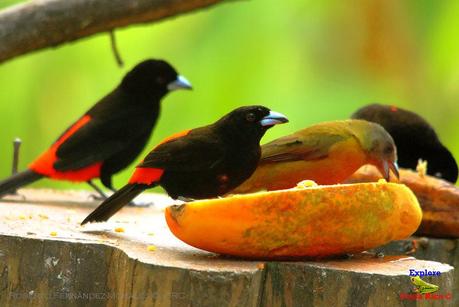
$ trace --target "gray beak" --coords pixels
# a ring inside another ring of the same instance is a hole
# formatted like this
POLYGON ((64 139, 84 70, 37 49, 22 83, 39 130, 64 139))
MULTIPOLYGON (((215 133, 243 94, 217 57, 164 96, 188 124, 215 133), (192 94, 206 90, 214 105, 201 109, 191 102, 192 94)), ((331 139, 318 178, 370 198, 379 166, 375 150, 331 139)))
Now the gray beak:
POLYGON ((399 173, 398 166, 397 162, 392 162, 394 163, 390 163, 389 166, 393 173, 396 177, 398 179, 400 179, 400 175, 399 173))
POLYGON ((381 166, 379 167, 378 167, 381 174, 382 174, 386 181, 390 181, 390 172, 391 170, 398 180, 399 179, 399 175, 398 166, 396 162, 393 162, 385 160, 381 162, 381 166))
POLYGON ((173 81, 167 85, 167 89, 170 91, 181 89, 186 89, 191 90, 192 88, 191 83, 184 77, 180 75, 178 75, 176 80, 174 81, 173 81))
POLYGON ((260 121, 260 124, 263 126, 273 126, 277 124, 287 123, 288 121, 288 119, 282 114, 277 112, 271 111, 270 112, 267 116, 263 117, 260 121))

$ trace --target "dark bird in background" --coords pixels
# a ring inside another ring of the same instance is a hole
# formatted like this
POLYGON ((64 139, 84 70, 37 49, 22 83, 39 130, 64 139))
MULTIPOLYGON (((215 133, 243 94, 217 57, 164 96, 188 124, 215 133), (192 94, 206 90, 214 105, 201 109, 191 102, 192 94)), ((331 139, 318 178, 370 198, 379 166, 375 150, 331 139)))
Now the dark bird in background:
POLYGON ((395 106, 376 104, 370 104, 360 109, 353 114, 351 118, 362 119, 377 123, 381 125, 390 133, 394 140, 397 147, 399 166, 404 168, 415 169, 419 159, 428 161, 427 173, 454 183, 456 182, 458 175, 458 167, 456 162, 450 151, 442 144, 433 128, 425 119, 413 112, 399 108, 395 106))
POLYGON ((91 181, 98 177, 105 186, 113 191, 112 176, 132 163, 141 152, 146 144, 160 113, 160 101, 168 92, 178 89, 191 89, 191 85, 184 77, 180 76, 170 64, 161 60, 146 60, 136 66, 126 74, 119 85, 111 92, 103 98, 67 129, 47 150, 28 166, 27 170, 14 175, 0 182, 0 197, 20 187, 31 183, 45 177, 53 179, 77 182, 87 182, 104 197, 104 193, 91 181))
POLYGON ((307 179, 312 180, 319 184, 339 184, 349 177, 362 166, 366 164, 371 164, 377 167, 384 178, 389 181, 391 170, 397 178, 398 176, 396 148, 393 139, 380 125, 362 120, 346 120, 320 123, 306 128, 289 135, 279 138, 262 146, 262 155, 257 169, 250 178, 230 193, 242 193, 255 192, 261 190, 275 190, 291 188, 296 186, 298 182, 307 179))
POLYGON ((287 122, 287 118, 281 114, 274 112, 263 106, 247 106, 236 109, 210 125, 176 134, 163 141, 148 154, 142 163, 138 165, 128 184, 112 195, 90 214, 82 223, 105 221, 113 215, 125 205, 146 189, 161 185, 173 199, 180 197, 197 199, 217 197, 224 194, 233 189, 249 177, 256 169, 261 153, 259 142, 262 137, 269 128, 275 125, 287 122))

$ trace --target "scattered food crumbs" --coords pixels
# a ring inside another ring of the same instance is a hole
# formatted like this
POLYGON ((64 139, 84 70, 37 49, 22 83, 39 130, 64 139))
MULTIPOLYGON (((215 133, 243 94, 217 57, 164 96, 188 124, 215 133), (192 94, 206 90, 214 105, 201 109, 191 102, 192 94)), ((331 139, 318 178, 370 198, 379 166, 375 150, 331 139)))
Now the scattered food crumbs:
POLYGON ((55 231, 51 231, 50 234, 52 236, 57 236, 57 232, 55 231))
POLYGON ((21 213, 18 217, 19 219, 24 220, 26 219, 26 216, 22 214, 21 213))
POLYGON ((69 217, 66 218, 67 222, 71 222, 71 218, 69 217))
POLYGON ((148 235, 149 236, 154 236, 154 233, 153 232, 149 232, 148 235))
POLYGON ((27 235, 36 235, 36 233, 32 232, 26 232, 27 235))
POLYGON ((150 251, 155 251, 156 250, 156 246, 152 245, 148 245, 150 246, 147 246, 147 250, 150 251))
POLYGON ((119 232, 120 233, 125 232, 125 229, 122 227, 117 227, 116 229, 115 227, 115 232, 119 232))
POLYGON ((425 161, 421 159, 419 159, 418 162, 416 169, 416 172, 417 170, 419 176, 423 178, 426 175, 427 171, 427 161, 425 161))
POLYGON ((257 266, 258 269, 263 270, 265 267, 265 263, 258 263, 257 266))
POLYGON ((38 216, 42 219, 48 219, 48 216, 44 214, 38 214, 38 216))
POLYGON ((382 178, 378 180, 378 183, 383 184, 388 182, 384 179, 382 178))
POLYGON ((27 217, 30 219, 34 218, 33 217, 31 214, 27 217))
POLYGON ((304 180, 300 182, 299 182, 296 187, 298 188, 302 188, 317 187, 318 185, 317 183, 312 180, 304 180))

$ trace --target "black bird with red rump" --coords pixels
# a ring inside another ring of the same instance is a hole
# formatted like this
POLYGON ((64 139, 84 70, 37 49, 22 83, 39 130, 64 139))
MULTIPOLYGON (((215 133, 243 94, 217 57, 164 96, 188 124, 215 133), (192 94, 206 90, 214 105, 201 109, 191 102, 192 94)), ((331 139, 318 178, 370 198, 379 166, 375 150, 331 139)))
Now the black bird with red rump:
POLYGON ((236 109, 210 125, 179 133, 166 139, 152 150, 146 157, 142 163, 138 165, 128 184, 112 195, 90 214, 82 223, 106 221, 119 210, 143 191, 159 185, 174 199, 181 197, 194 199, 211 198, 226 194, 251 176, 257 166, 261 155, 260 140, 267 130, 275 125, 288 122, 285 116, 262 106, 247 106, 236 109))
POLYGON ((160 113, 160 101, 168 92, 179 89, 191 89, 191 85, 184 77, 180 76, 172 66, 163 60, 154 60, 150 59, 140 63, 124 76, 120 84, 111 92, 98 102, 74 123, 41 155, 30 164, 27 169, 0 182, 0 196, 45 177, 53 179, 77 182, 87 182, 103 196, 103 192, 93 183, 92 179, 99 178, 104 186, 114 191, 111 177, 132 163, 141 152, 146 144, 151 134, 160 113))
POLYGON ((377 123, 384 127, 394 140, 397 148, 398 159, 398 163, 400 167, 412 169, 416 169, 419 158, 427 161, 427 174, 455 183, 458 177, 458 166, 452 154, 440 141, 437 134, 431 125, 423 118, 415 113, 395 106, 376 104, 370 104, 360 109, 353 114, 352 118, 365 120, 377 123))

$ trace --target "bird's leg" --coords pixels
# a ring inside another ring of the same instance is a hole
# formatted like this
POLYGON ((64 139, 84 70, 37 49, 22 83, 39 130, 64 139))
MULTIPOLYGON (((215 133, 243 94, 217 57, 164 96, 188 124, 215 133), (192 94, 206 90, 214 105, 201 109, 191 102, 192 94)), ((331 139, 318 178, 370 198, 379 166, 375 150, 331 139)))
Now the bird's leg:
MULTIPOLYGON (((147 207, 151 204, 136 204, 133 200, 131 201, 127 204, 127 206, 138 207, 147 207)), ((108 188, 114 193, 116 193, 118 190, 112 187, 108 188)))
POLYGON ((155 202, 154 201, 146 200, 145 201, 139 200, 135 201, 135 199, 131 201, 126 205, 129 206, 134 207, 145 208, 153 206, 155 206, 155 202))
MULTIPOLYGON (((138 207, 148 207, 155 204, 153 202, 139 203, 137 203, 132 200, 127 205, 127 206, 138 207)), ((105 198, 101 198, 101 200, 104 200, 108 198, 109 197, 104 194, 93 182, 92 184, 88 182, 100 195, 105 195, 105 198)), ((116 193, 118 190, 112 187, 108 187, 110 188, 108 189, 114 193, 116 193)), ((98 197, 96 197, 92 196, 96 199, 100 198, 98 197)))
POLYGON ((109 197, 93 182, 91 181, 93 180, 88 180, 87 183, 100 195, 91 195, 91 199, 92 198, 95 200, 105 200, 109 197))
POLYGON ((191 202, 195 201, 195 199, 181 196, 178 196, 177 199, 184 202, 191 202))
MULTIPOLYGON (((132 200, 127 205, 127 206, 136 207, 148 207, 155 204, 152 202, 144 202, 146 203, 139 202, 141 203, 137 202, 137 203, 132 200)), ((116 193, 118 190, 112 187, 109 187, 110 190, 114 193, 116 193)))
POLYGON ((143 202, 139 201, 135 202, 136 201, 132 200, 126 205, 132 207, 137 207, 144 208, 149 207, 155 204, 154 203, 154 202, 149 201, 143 202))
POLYGON ((130 201, 127 205, 127 206, 131 207, 146 208, 151 206, 155 204, 152 202, 134 202, 134 200, 130 201))
MULTIPOLYGON (((88 184, 92 187, 98 192, 100 196, 91 196, 96 200, 106 200, 108 197, 101 189, 90 180, 89 179, 88 184)), ((101 177, 101 180, 105 187, 106 186, 111 192, 115 193, 119 190, 113 188, 111 181, 111 177, 101 177)), ((127 204, 127 206, 136 207, 148 207, 155 204, 152 202, 134 202, 134 199, 127 204)))

